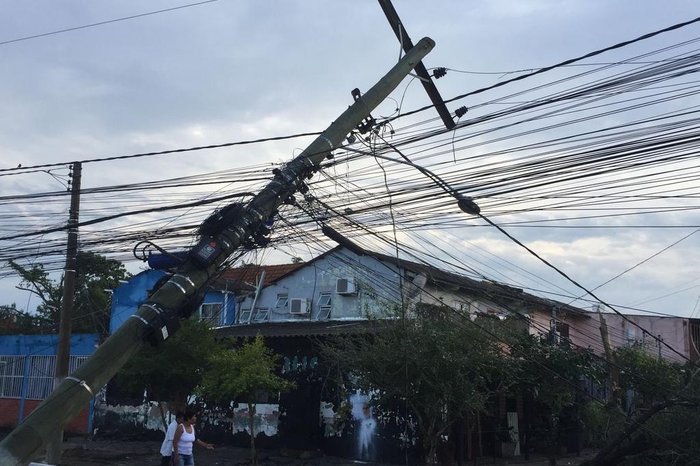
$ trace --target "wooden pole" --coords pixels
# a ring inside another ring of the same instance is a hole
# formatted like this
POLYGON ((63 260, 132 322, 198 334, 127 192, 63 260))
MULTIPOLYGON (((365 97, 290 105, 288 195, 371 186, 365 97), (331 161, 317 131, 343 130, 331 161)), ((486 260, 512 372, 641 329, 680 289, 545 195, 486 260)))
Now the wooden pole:
MULTIPOLYGON (((69 372, 71 329, 74 301, 76 276, 77 271, 78 233, 82 163, 75 161, 72 165, 72 175, 71 196, 68 225, 68 232, 66 258, 63 280, 63 291, 60 318, 54 378, 54 389, 67 377, 69 372)), ((47 444, 47 461, 51 464, 59 464, 61 459, 63 438, 63 431, 62 426, 56 431, 54 439, 47 444)))

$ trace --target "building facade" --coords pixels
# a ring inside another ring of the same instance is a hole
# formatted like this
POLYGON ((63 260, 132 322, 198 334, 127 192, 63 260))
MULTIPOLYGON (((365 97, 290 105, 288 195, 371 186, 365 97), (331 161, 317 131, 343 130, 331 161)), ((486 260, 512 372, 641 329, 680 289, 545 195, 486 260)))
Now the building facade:
MULTIPOLYGON (((264 336, 268 346, 281 356, 281 374, 295 382, 297 388, 279 398, 262 399, 256 406, 256 440, 260 446, 279 447, 302 450, 316 450, 366 461, 398 461, 418 440, 414 432, 405 428, 413 422, 403 414, 396 416, 379 415, 370 405, 370 394, 352 391, 343 400, 328 391, 328 371, 320 366, 320 355, 316 343, 337 335, 375 332, 385 322, 389 322, 401 315, 411 316, 426 309, 451 309, 466 319, 485 314, 497 318, 515 314, 522 317, 523 327, 528 326, 533 315, 573 315, 578 311, 566 305, 527 294, 522 290, 498 283, 476 280, 427 265, 359 249, 339 246, 305 263, 274 265, 248 265, 224 272, 212 288, 228 290, 227 325, 215 325, 218 338, 239 341, 258 335, 264 336)), ((200 417, 202 434, 215 441, 246 446, 250 435, 246 406, 233 403, 230 414, 203 409, 200 417)), ((114 406, 120 402, 107 398, 104 412, 120 413, 133 432, 135 422, 143 429, 160 430, 159 412, 153 403, 140 407, 114 406)), ((516 425, 520 407, 509 414, 504 406, 502 416, 509 416, 516 425)), ((139 286, 152 286, 158 279, 153 277, 139 286)), ((131 314, 138 305, 138 299, 129 304, 131 314)), ((146 294, 130 293, 144 300, 146 294)), ((121 302, 116 293, 114 301, 121 302)))

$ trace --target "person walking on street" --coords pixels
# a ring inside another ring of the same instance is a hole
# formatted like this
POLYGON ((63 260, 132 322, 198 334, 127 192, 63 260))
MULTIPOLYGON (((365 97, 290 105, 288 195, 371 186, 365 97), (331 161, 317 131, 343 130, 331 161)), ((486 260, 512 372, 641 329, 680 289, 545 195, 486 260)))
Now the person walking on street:
POLYGON ((164 439, 160 449, 161 459, 161 466, 171 466, 173 463, 173 442, 175 433, 177 428, 183 421, 183 413, 179 411, 175 414, 175 419, 168 425, 164 439))
POLYGON ((177 461, 174 463, 178 466, 194 466, 193 448, 194 442, 208 449, 214 449, 213 445, 196 438, 194 424, 196 421, 196 414, 192 409, 187 409, 184 414, 183 422, 179 424, 175 432, 173 440, 173 456, 177 461))

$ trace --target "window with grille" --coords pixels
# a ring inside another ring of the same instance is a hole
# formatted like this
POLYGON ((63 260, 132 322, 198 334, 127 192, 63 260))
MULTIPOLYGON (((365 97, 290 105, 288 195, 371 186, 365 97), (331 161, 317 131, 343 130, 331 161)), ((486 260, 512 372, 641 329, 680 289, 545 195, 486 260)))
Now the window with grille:
POLYGON ((200 310, 200 320, 208 325, 212 327, 220 326, 222 320, 221 318, 223 307, 222 303, 206 303, 201 305, 200 310))

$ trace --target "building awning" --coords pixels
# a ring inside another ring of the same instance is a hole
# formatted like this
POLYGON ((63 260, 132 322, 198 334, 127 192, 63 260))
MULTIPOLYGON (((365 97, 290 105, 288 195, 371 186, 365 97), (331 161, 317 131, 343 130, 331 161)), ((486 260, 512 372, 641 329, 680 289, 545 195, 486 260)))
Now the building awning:
POLYGON ((260 335, 264 337, 282 337, 315 336, 372 333, 376 332, 386 327, 388 321, 374 320, 331 320, 327 321, 294 321, 253 323, 246 325, 239 325, 215 328, 215 334, 217 338, 245 338, 260 335))

